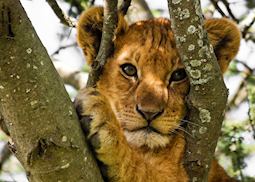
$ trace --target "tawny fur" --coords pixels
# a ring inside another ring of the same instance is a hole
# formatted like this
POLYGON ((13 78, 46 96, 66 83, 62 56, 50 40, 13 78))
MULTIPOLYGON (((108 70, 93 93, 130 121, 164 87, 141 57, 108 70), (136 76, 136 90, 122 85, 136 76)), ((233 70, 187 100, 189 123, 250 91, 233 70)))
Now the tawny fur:
MULTIPOLYGON (((162 18, 138 22, 132 25, 128 26, 122 15, 119 15, 119 21, 114 40, 115 50, 105 66, 104 70, 96 89, 83 89, 79 94, 75 103, 81 107, 80 115, 93 117, 87 134, 98 160, 102 162, 106 168, 105 174, 109 181, 116 181, 127 182, 131 181, 140 182, 186 182, 188 178, 182 163, 185 146, 185 142, 180 124, 186 113, 185 98, 189 90, 189 82, 187 78, 174 82, 169 83, 169 79, 174 71, 183 67, 176 48, 172 30, 170 28, 170 21, 162 18), (153 112, 165 111, 160 116, 153 120, 149 124, 153 130, 144 129, 148 123, 136 110, 137 105, 144 111, 153 112), (126 76, 119 66, 127 63, 134 65, 137 70, 137 78, 126 76)), ((207 29, 209 38, 214 48, 222 73, 226 70, 230 61, 237 53, 240 42, 240 33, 234 23, 226 19, 213 19, 205 21, 205 28, 207 29)), ((90 65, 98 52, 101 36, 103 14, 102 8, 91 8, 81 16, 78 26, 78 42, 83 50, 90 65)), ((209 182, 229 182, 234 180, 228 177, 224 170, 214 159, 209 174, 209 182)))

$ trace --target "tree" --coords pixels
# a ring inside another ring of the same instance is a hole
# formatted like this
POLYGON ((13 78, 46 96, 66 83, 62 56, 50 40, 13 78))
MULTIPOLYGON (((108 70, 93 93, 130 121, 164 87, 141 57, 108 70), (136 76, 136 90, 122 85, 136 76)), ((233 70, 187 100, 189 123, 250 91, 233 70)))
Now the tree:
POLYGON ((221 75, 220 69, 218 65, 216 57, 208 40, 207 34, 203 28, 203 17, 199 0, 189 1, 185 2, 179 1, 168 0, 169 9, 172 22, 172 28, 174 33, 178 51, 181 56, 182 61, 189 76, 190 84, 190 91, 188 97, 188 106, 190 110, 188 119, 199 126, 199 128, 192 125, 187 125, 187 132, 192 134, 195 137, 186 136, 186 152, 184 162, 188 175, 192 181, 207 181, 209 167, 214 154, 215 149, 220 132, 227 100, 227 90, 221 75), (207 63, 200 66, 192 64, 192 61, 201 62, 203 60, 207 63), (182 17, 180 15, 179 10, 185 12, 182 17), (209 65, 212 69, 209 70, 204 68, 209 65), (185 42, 180 38, 185 36, 185 42), (190 49, 191 44, 196 48, 190 49), (200 39, 201 45, 197 44, 200 39))
MULTIPOLYGON (((31 169, 30 179, 37 181, 40 177, 33 175, 37 169, 37 168, 32 169, 32 167, 37 166, 39 170, 43 166, 42 163, 38 163, 39 165, 35 165, 37 162, 33 162, 35 158, 35 161, 38 161, 47 155, 49 151, 52 152, 53 149, 57 156, 60 149, 61 151, 62 145, 58 144, 67 143, 69 138, 73 138, 72 135, 70 136, 70 130, 77 131, 79 136, 75 135, 76 139, 71 141, 73 147, 76 149, 76 143, 73 145, 73 142, 78 142, 80 149, 73 153, 74 156, 69 156, 70 158, 76 157, 81 154, 84 148, 84 143, 80 141, 84 141, 80 127, 72 123, 77 123, 77 119, 72 108, 69 108, 72 107, 69 101, 60 82, 61 82, 56 74, 55 70, 53 69, 45 50, 41 48, 42 46, 30 40, 38 39, 28 35, 37 35, 30 28, 27 28, 27 25, 32 25, 27 23, 27 17, 25 18, 26 21, 21 22, 20 26, 19 23, 15 24, 19 20, 13 19, 12 9, 23 11, 21 8, 16 8, 18 0, 12 2, 6 2, 3 0, 0 1, 0 7, 5 3, 5 17, 8 21, 4 24, 7 31, 0 29, 0 59, 5 60, 0 63, 0 96, 2 99, 0 109, 4 116, 5 122, 7 123, 7 128, 14 134, 10 134, 14 142, 13 151, 18 151, 17 155, 20 161, 22 161, 26 170, 30 172, 31 169), (49 137, 45 137, 44 134, 41 141, 41 137, 33 136, 37 130, 45 127, 47 125, 47 130, 42 130, 42 134, 45 131, 49 137), (70 129, 64 125, 63 127, 60 123, 67 118, 70 119, 70 123, 76 126, 68 126, 74 129, 70 129), (33 166, 27 164, 27 157, 32 156, 33 166), (24 149, 34 149, 23 154, 19 152, 24 149), (20 147, 19 144, 17 143, 27 141, 27 145, 20 147), (32 151, 32 153, 39 153, 39 157, 35 157, 36 155, 26 155, 32 151), (51 127, 44 123, 49 123, 50 121, 54 121, 51 127), (6 4, 10 3, 12 6, 8 6, 11 10, 6 9, 6 4), (55 90, 59 95, 50 93, 51 90, 55 90), (21 100, 28 99, 24 101, 24 105, 20 106, 21 100), (25 128, 33 132, 25 133, 24 127, 25 128), (27 93, 20 95, 22 89, 27 93), (20 42, 16 42, 17 37, 19 37, 21 41, 20 42), (58 137, 51 133, 59 133, 58 137), (25 106, 29 106, 31 110, 26 110, 27 108, 25 106), (22 64, 22 60, 28 61, 22 64), (27 96, 33 93, 31 98, 27 96), (57 107, 55 103, 62 108, 57 107), (22 131, 16 134, 16 131, 22 131), (24 42, 32 44, 24 44, 24 42), (31 123, 31 115, 33 115, 31 123), (10 47, 7 46, 10 42, 10 47), (30 73, 28 68, 31 68, 30 73), (59 113, 59 116, 56 115, 56 113, 59 113), (18 26, 23 27, 19 29, 18 26), (40 61, 34 61, 34 60, 40 60, 40 61), (33 113, 28 116, 29 113, 33 113), (54 139, 51 141, 51 137, 54 139), (54 129, 51 131, 50 128, 54 129), (24 40, 29 40, 29 41, 24 41, 24 40), (21 84, 23 82, 25 85, 21 84), (15 115, 12 115, 13 112, 15 115), (21 141, 22 138, 24 141, 21 141)), ((191 178, 198 181, 206 177, 202 175, 198 175, 199 173, 203 173, 203 169, 201 170, 200 167, 208 165, 210 163, 210 158, 206 158, 206 156, 195 156, 195 162, 192 159, 191 164, 198 165, 198 172, 191 178), (204 159, 209 159, 200 165, 201 161, 198 162, 198 157, 203 161, 204 159)), ((77 168, 68 166, 72 164, 67 163, 63 166, 62 163, 59 166, 62 166, 60 171, 64 171, 61 176, 64 172, 66 175, 71 174, 72 169, 77 168), (70 173, 65 173, 66 170, 69 170, 70 173)), ((253 21, 244 30, 248 32, 244 34, 244 37, 252 37, 251 31, 249 31, 253 21)), ((81 1, 72 1, 73 6, 77 6, 80 12, 82 11, 81 1)), ((249 82, 254 84, 254 79, 251 79, 254 69, 250 69, 249 76, 246 77, 249 82)), ((172 1, 169 3, 174 2, 171 6, 173 9, 180 5, 177 3, 178 1, 172 1)), ((216 8, 220 12, 220 7, 216 5, 221 1, 218 1, 214 4, 216 8)), ((192 13, 192 6, 185 7, 192 13)), ((234 20, 238 20, 232 13, 229 13, 234 20)), ((75 171, 80 175, 79 164, 77 162, 78 170, 75 171)), ((254 105, 254 99, 250 93, 250 100, 253 100, 253 105, 254 105)), ((199 112, 195 112, 196 115, 193 118, 198 118, 199 112)), ((92 176, 98 176, 98 172, 93 173, 92 176)), ((210 150, 211 154, 214 150, 215 145, 210 150)), ((176 29, 176 35, 178 35, 178 27, 176 29)), ((219 128, 216 133, 217 136, 219 135, 219 128)), ((254 113, 251 106, 251 113, 254 113)), ((92 161, 91 166, 95 166, 92 161)), ((63 175, 63 180, 67 176, 63 175)), ((223 1, 227 7, 226 1, 223 1)), ((252 87, 250 87, 251 93, 252 93, 252 87)), ((222 112, 223 110, 219 108, 219 110, 222 112)), ((52 176, 48 176, 50 180, 52 176)), ((191 131, 194 129, 188 128, 191 131)), ((90 162, 90 157, 87 158, 90 162)), ((184 6, 188 4, 182 4, 184 6)), ((225 13, 224 16, 228 16, 225 13)), ((189 22, 185 26, 189 25, 189 22)), ((218 123, 218 126, 222 125, 218 123)), ((205 126, 207 128, 211 126, 205 126)), ((63 151, 69 151, 69 150, 63 150, 63 151)), ((210 107, 208 110, 211 111, 210 107)), ((214 136, 212 139, 215 140, 214 136)), ((200 137, 205 137, 202 135, 200 137)), ((55 167, 55 165, 50 167, 55 167)), ((54 170, 49 172, 54 172, 54 170)), ((222 117, 220 114, 219 117, 222 117)), ((201 129, 201 132, 204 128, 201 129)), ((80 163, 82 160, 79 160, 80 163)))
POLYGON ((1 85, 0 94, 1 99, 0 108, 8 130, 12 139, 11 148, 24 167, 31 181, 66 181, 70 180, 75 181, 102 181, 100 173, 85 142, 85 139, 79 125, 75 111, 69 99, 61 81, 51 62, 46 52, 27 17, 25 12, 18 0, 8 1, 0 0, 1 13, 0 56, 0 81, 1 85))

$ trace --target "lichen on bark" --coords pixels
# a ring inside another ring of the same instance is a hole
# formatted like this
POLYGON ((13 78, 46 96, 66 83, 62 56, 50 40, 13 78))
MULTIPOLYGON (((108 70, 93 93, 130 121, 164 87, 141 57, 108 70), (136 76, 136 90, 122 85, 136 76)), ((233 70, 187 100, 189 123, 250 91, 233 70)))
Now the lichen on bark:
POLYGON ((169 9, 172 29, 174 33, 177 47, 186 71, 189 77, 190 83, 190 91, 187 99, 187 103, 190 111, 186 119, 197 125, 187 125, 186 132, 193 134, 194 139, 187 135, 186 137, 186 149, 184 161, 184 164, 191 181, 207 181, 207 177, 209 168, 220 132, 225 108, 227 100, 227 90, 223 81, 222 77, 213 49, 208 40, 207 34, 203 28, 203 17, 199 0, 188 1, 180 0, 168 0, 169 9), (180 12, 184 12, 182 11, 189 12, 189 16, 180 16, 180 12))

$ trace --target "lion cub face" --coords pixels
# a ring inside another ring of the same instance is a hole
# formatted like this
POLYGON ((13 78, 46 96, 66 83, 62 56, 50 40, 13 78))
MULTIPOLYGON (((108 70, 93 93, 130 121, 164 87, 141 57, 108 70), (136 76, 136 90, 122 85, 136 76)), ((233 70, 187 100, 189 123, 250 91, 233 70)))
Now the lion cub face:
MULTIPOLYGON (((164 147, 170 142, 172 134, 178 132, 177 129, 181 130, 180 125, 186 113, 185 101, 189 88, 189 83, 178 54, 169 20, 165 19, 156 19, 138 22, 129 26, 124 19, 123 15, 119 14, 118 19, 118 24, 115 33, 114 45, 115 49, 113 54, 109 59, 105 67, 97 86, 100 92, 107 97, 125 135, 127 140, 132 146, 153 148, 164 147)), ((226 70, 230 60, 237 54, 240 43, 240 32, 234 23, 224 18, 206 20, 204 26, 207 31, 210 42, 213 46, 220 67, 222 72, 226 70)), ((79 21, 77 30, 78 34, 78 42, 86 57, 87 62, 91 64, 96 56, 100 45, 103 22, 103 8, 98 7, 94 7, 82 14, 79 21)))
MULTIPOLYGON (((185 115, 185 104, 184 99, 188 92, 189 83, 186 74, 175 47, 172 34, 166 27, 156 24, 145 27, 141 24, 131 26, 128 32, 120 38, 121 42, 117 45, 115 55, 107 64, 104 72, 98 85, 99 89, 103 91, 110 102, 118 120, 123 130, 127 140, 130 144, 137 147, 146 146, 150 148, 163 147, 169 143, 171 136, 180 126, 181 121, 185 115)), ((161 25, 169 22, 162 19, 161 25)))

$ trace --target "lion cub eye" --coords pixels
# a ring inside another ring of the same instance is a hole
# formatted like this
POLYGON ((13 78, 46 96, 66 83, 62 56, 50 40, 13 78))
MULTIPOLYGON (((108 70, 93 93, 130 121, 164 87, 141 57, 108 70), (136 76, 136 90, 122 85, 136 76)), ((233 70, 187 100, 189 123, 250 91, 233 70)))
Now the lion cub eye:
POLYGON ((186 73, 184 69, 179 69, 175 71, 174 71, 171 76, 170 82, 173 81, 180 81, 186 78, 187 77, 186 73))
POLYGON ((121 65, 121 68, 125 75, 126 74, 128 76, 137 76, 137 70, 135 66, 131 64, 128 63, 126 64, 121 65))

